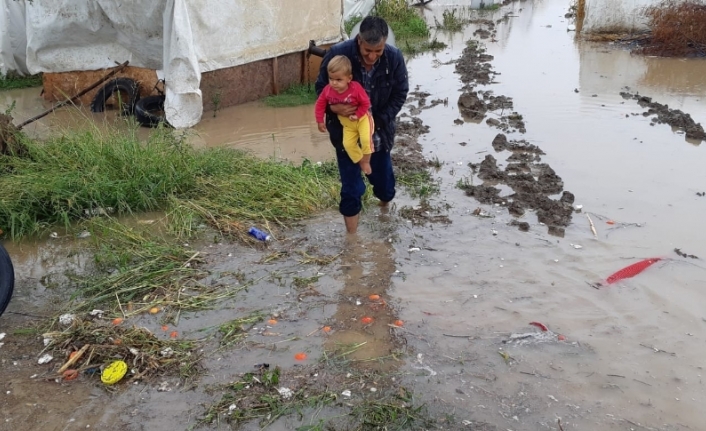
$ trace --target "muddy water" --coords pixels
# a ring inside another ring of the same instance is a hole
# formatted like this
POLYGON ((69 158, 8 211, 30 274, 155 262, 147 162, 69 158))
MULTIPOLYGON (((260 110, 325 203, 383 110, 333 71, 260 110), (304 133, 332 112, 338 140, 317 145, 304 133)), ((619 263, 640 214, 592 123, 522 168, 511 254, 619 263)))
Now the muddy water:
MULTIPOLYGON (((469 420, 475 429, 530 430, 562 428, 608 430, 649 429, 703 429, 703 358, 706 354, 706 296, 702 288, 706 279, 706 252, 700 222, 706 199, 695 194, 705 189, 703 143, 690 142, 666 125, 651 126, 641 107, 617 94, 626 88, 690 113, 697 122, 706 123, 704 61, 636 57, 615 46, 576 42, 564 16, 569 5, 555 0, 517 3, 483 16, 496 21, 509 12, 513 16, 497 24, 497 41, 483 40, 498 74, 489 89, 513 99, 514 109, 524 116, 528 132, 508 134, 508 139, 525 139, 545 150, 541 161, 550 165, 583 207, 561 238, 550 236, 531 211, 520 219, 530 224, 529 232, 519 232, 505 208, 479 204, 454 186, 459 179, 478 181, 467 166, 492 153, 502 166, 509 153, 495 153, 490 143, 499 131, 483 122, 456 124, 461 83, 453 65, 476 28, 450 35, 439 31, 435 36, 449 45, 442 52, 415 57, 408 62, 412 86, 448 102, 417 114, 431 130, 420 138, 426 155, 440 158, 441 195, 432 199, 432 205, 447 205, 451 224, 414 225, 399 217, 399 208, 417 203, 402 194, 389 216, 372 207, 363 217, 358 243, 346 243, 338 214, 325 214, 278 239, 278 248, 302 238, 320 254, 340 255, 331 266, 301 265, 298 255, 262 266, 267 250, 222 244, 204 248, 213 259, 214 275, 243 268, 248 278, 259 280, 249 292, 215 312, 199 313, 181 321, 179 331, 188 338, 203 338, 225 321, 258 309, 278 318, 277 325, 249 328, 250 343, 238 350, 220 350, 206 358, 203 386, 230 381, 256 363, 267 362, 299 370, 321 356, 323 349, 362 344, 353 357, 359 360, 386 357, 400 348, 390 331, 403 333, 407 351, 404 361, 379 361, 381 368, 405 371, 408 383, 435 411, 452 413, 459 429, 469 420), (655 256, 669 258, 633 278, 597 290, 589 285, 638 260, 655 256), (393 308, 377 308, 365 300, 373 292, 386 298, 393 308), (291 282, 293 277, 319 277, 312 285, 296 289, 291 282), (671 252, 676 247, 703 259, 684 259, 671 252), (305 364, 293 361, 293 352, 307 352, 305 364), (388 323, 404 319, 404 329, 390 330, 388 323), (546 323, 550 331, 541 334, 531 321, 546 323), (370 327, 359 323, 365 315, 376 319, 370 327), (493 217, 483 218, 472 215, 477 207, 493 217), (323 324, 334 328, 330 336, 320 333, 323 324), (596 226, 597 238, 591 233, 587 212, 596 226)), ((48 372, 36 365, 36 358, 8 340, 1 357, 14 365, 2 412, 11 421, 0 425, 0 429, 35 429, 17 424, 30 417, 47 429, 182 429, 218 397, 202 390, 184 391, 167 378, 171 391, 156 391, 157 382, 139 384, 109 402, 105 392, 88 387, 39 383, 28 376, 48 372)), ((251 104, 221 111, 198 125, 198 145, 224 145, 251 149, 266 157, 325 159, 331 148, 315 129, 308 107, 279 111, 251 104)), ((32 266, 66 251, 25 248, 18 266, 40 280, 55 264, 32 266)), ((446 1, 428 5, 423 12, 431 20, 461 2, 446 1)), ((24 311, 32 292, 21 287, 10 311, 24 311)), ((291 429, 301 424, 281 420, 271 429, 291 429)), ((11 314, 0 321, 15 323, 20 317, 11 314)), ((45 286, 24 280, 40 293, 45 286)), ((156 329, 157 320, 139 322, 156 329)))
MULTIPOLYGON (((422 250, 401 258, 399 268, 408 276, 394 288, 403 305, 402 319, 418 322, 410 339, 433 371, 417 377, 419 388, 432 389, 440 404, 466 414, 468 420, 482 421, 512 430, 556 429, 559 416, 565 429, 639 429, 628 421, 660 429, 701 428, 704 419, 698 407, 706 398, 701 378, 706 336, 704 317, 706 267, 701 260, 684 260, 671 251, 676 247, 706 256, 699 223, 706 201, 696 195, 705 185, 703 144, 685 141, 683 135, 665 125, 650 126, 648 118, 630 115, 645 111, 617 94, 626 87, 690 113, 697 122, 706 122, 703 74, 706 61, 635 57, 617 47, 576 42, 563 16, 568 5, 552 1, 516 3, 492 15, 495 20, 510 10, 515 17, 497 25, 497 42, 484 41, 498 75, 486 89, 513 98, 514 109, 524 116, 527 134, 511 133, 507 139, 525 139, 546 151, 541 160, 555 169, 584 211, 575 215, 563 238, 550 237, 532 213, 522 218, 531 225, 528 234, 506 224, 512 219, 504 208, 480 206, 496 218, 476 218, 470 214, 479 205, 452 186, 458 179, 472 177, 466 163, 478 163, 490 152, 502 162, 507 156, 495 153, 489 143, 499 131, 484 123, 455 125, 452 119, 461 117, 454 103, 424 111, 419 116, 432 130, 422 138, 425 151, 446 163, 440 173, 446 186, 441 200, 452 204, 450 227, 416 230, 422 250), (656 255, 669 259, 632 279, 598 290, 588 285, 631 263, 656 255), (555 336, 503 344, 511 334, 533 333, 529 321, 542 321, 555 336), (594 239, 584 213, 590 214, 598 232, 594 239), (641 225, 607 225, 607 220, 641 225), (567 341, 557 342, 557 334, 565 335, 567 341), (509 353, 507 361, 498 351, 509 353)), ((470 28, 460 35, 436 35, 450 46, 440 54, 417 57, 408 62, 413 83, 434 96, 457 101, 461 84, 448 62, 457 58, 474 29, 470 28)))

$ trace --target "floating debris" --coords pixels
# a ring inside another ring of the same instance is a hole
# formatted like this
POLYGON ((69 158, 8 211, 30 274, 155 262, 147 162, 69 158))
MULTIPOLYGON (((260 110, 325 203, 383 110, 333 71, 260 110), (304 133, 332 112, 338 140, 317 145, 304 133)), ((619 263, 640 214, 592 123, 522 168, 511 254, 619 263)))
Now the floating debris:
POLYGON ((646 269, 650 266, 663 259, 658 257, 659 258, 652 258, 646 259, 628 266, 616 272, 610 276, 606 280, 607 284, 612 284, 623 279, 633 277, 637 275, 646 269))

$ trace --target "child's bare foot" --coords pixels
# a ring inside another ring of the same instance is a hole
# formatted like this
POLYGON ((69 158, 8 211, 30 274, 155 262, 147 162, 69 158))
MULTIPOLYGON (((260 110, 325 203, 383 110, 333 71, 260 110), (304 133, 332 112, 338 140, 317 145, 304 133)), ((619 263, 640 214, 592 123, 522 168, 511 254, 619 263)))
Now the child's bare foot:
POLYGON ((371 166, 369 162, 363 161, 359 162, 361 169, 366 175, 370 175, 372 172, 371 166))

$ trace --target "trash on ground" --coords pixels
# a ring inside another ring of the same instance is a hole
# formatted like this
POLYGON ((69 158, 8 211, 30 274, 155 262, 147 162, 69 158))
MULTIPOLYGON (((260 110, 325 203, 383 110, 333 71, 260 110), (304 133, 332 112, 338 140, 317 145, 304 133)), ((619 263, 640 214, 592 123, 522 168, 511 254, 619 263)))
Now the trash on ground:
POLYGON ((76 379, 78 376, 78 371, 75 369, 66 369, 62 374, 62 380, 66 381, 70 381, 76 379))
POLYGON ((104 311, 99 309, 93 309, 89 314, 89 315, 94 317, 101 318, 103 317, 104 311))
POLYGON ((69 326, 74 322, 76 318, 75 314, 66 313, 59 316, 59 323, 63 326, 69 326))
POLYGON ((117 360, 108 365, 103 371, 101 375, 101 380, 104 384, 108 385, 112 385, 120 381, 124 377, 127 372, 128 368, 127 364, 121 360, 117 360))
POLYGON ((345 390, 341 392, 341 395, 347 398, 350 398, 352 394, 350 390, 345 390))
POLYGON ((422 250, 418 247, 413 247, 408 249, 408 252, 416 252, 422 250))
POLYGON ((578 244, 569 244, 575 249, 581 249, 584 247, 578 244))
POLYGON ((251 227, 248 231, 249 234, 258 240, 263 241, 269 241, 272 237, 266 232, 254 227, 251 227))
POLYGON ((623 279, 633 277, 639 274, 653 264, 663 259, 658 257, 656 258, 652 258, 646 259, 628 266, 620 270, 609 276, 606 280, 607 284, 612 284, 623 279))
POLYGON ((282 398, 282 399, 286 399, 284 400, 291 398, 294 394, 294 393, 291 389, 284 387, 280 387, 282 388, 277 388, 277 390, 282 398))
POLYGON ((539 328, 543 331, 545 332, 548 331, 548 327, 545 325, 539 322, 533 321, 534 322, 530 322, 529 325, 535 326, 539 328))
POLYGON ((45 354, 38 359, 38 364, 42 365, 48 363, 53 360, 53 356, 49 354, 45 354))
POLYGON ((300 361, 306 360, 307 356, 306 353, 300 352, 294 355, 295 360, 300 361))

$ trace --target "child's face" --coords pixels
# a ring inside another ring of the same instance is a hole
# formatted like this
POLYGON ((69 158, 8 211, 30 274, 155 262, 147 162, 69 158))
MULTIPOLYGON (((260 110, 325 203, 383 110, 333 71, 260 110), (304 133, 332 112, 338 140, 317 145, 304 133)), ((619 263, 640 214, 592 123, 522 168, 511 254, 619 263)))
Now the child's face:
POLYGON ((348 88, 349 83, 352 81, 352 76, 341 71, 329 73, 329 83, 333 89, 339 93, 345 92, 348 88))

